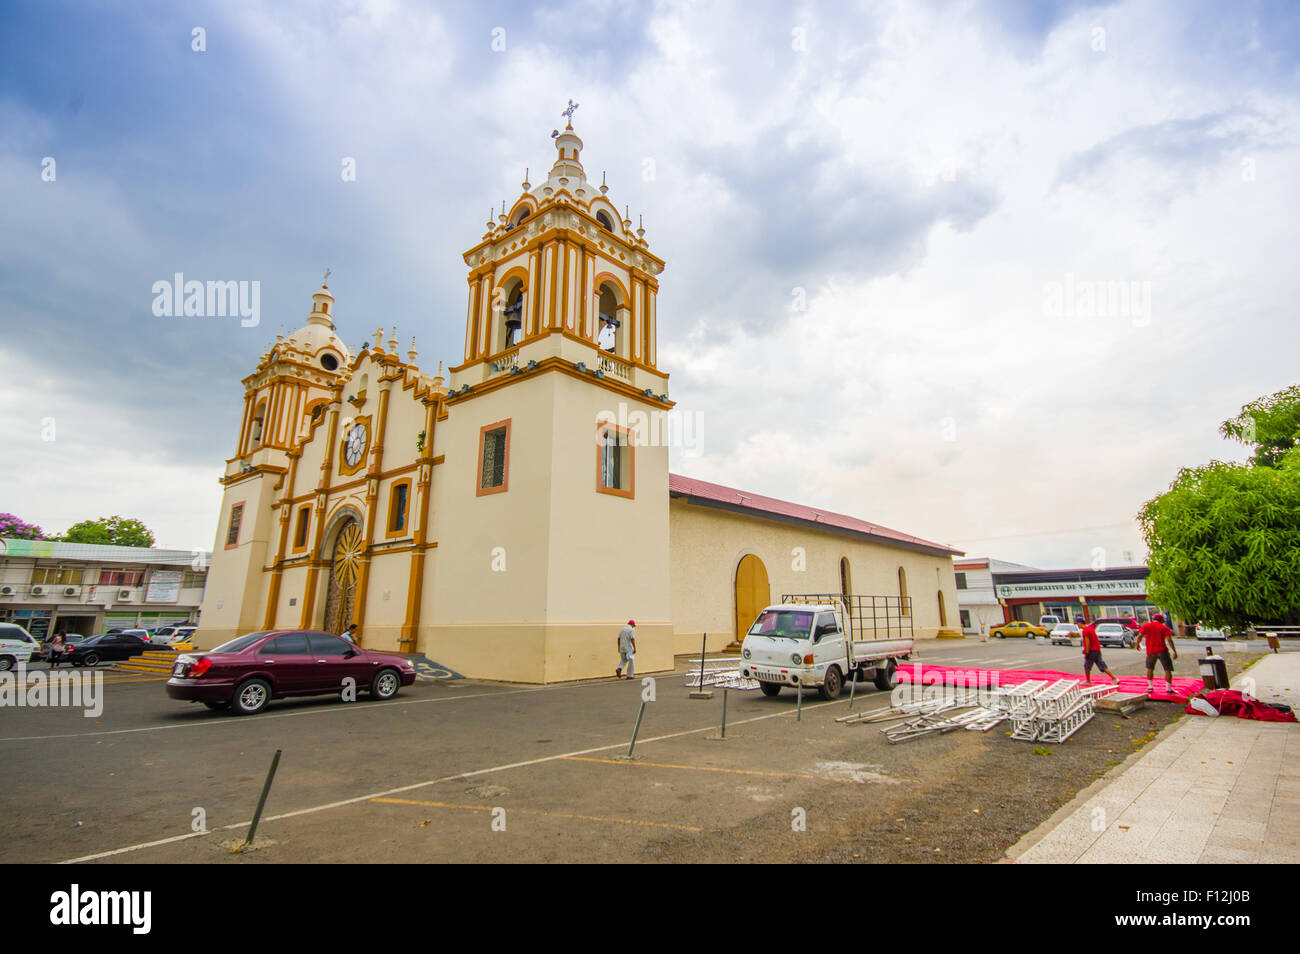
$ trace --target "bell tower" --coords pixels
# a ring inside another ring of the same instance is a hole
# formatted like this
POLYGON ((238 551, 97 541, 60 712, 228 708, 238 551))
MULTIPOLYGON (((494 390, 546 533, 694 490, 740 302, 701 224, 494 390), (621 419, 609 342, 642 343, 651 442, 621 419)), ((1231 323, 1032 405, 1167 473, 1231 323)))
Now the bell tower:
POLYGON ((436 570, 425 594, 438 619, 420 631, 422 651, 470 676, 489 657, 497 677, 544 683, 613 673, 615 634, 630 618, 637 621, 638 669, 646 672, 672 668, 668 522, 668 375, 658 367, 656 297, 664 263, 648 249, 644 230, 619 213, 604 182, 590 183, 581 159, 583 143, 574 131, 570 123, 553 134, 556 157, 543 183, 523 182, 519 196, 489 219, 481 239, 463 255, 469 273, 463 362, 450 370, 446 421, 439 425, 445 456, 435 491, 439 519, 436 570))
POLYGON ((582 142, 570 125, 553 135, 557 156, 544 182, 535 186, 526 180, 513 204, 488 219, 481 241, 463 255, 469 268, 464 363, 452 370, 452 391, 482 384, 524 362, 562 356, 655 396, 666 395, 667 376, 658 371, 656 342, 658 277, 665 264, 649 250, 643 226, 635 228, 610 200, 604 178, 598 187, 588 181, 581 159, 582 142))

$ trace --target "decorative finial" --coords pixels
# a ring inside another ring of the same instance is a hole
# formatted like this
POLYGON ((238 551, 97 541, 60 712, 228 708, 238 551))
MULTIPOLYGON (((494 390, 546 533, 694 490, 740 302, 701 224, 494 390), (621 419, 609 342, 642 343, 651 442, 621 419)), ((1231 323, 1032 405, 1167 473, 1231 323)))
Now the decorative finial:
POLYGON ((394 325, 389 339, 387 343, 389 352, 396 354, 399 344, 397 337, 397 326, 394 325))
POLYGON ((415 337, 413 336, 411 342, 411 346, 407 353, 409 364, 415 364, 418 356, 415 346, 415 337))
POLYGON ((375 350, 383 350, 383 334, 384 330, 381 326, 376 329, 374 337, 374 346, 375 350))
POLYGON ((329 277, 332 273, 331 269, 327 268, 324 274, 322 281, 322 288, 327 288, 326 283, 329 277))
POLYGON ((525 192, 531 188, 529 173, 529 169, 527 166, 526 168, 524 180, 521 185, 521 187, 525 192))
POLYGON ((568 128, 572 129, 572 116, 578 107, 579 109, 579 104, 575 103, 572 99, 569 99, 567 108, 562 113, 566 118, 568 122, 568 128))

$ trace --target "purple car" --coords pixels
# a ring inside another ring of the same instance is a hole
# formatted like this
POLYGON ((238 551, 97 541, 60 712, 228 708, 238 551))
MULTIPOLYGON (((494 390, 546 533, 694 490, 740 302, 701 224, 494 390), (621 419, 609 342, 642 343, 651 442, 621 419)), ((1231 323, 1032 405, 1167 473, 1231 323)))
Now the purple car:
POLYGON ((209 652, 181 654, 177 659, 166 687, 170 698, 202 703, 212 710, 230 709, 237 714, 253 714, 263 710, 272 698, 339 693, 350 687, 369 691, 373 699, 389 699, 416 680, 413 662, 402 656, 371 652, 335 635, 318 631, 277 630, 245 634, 209 652))

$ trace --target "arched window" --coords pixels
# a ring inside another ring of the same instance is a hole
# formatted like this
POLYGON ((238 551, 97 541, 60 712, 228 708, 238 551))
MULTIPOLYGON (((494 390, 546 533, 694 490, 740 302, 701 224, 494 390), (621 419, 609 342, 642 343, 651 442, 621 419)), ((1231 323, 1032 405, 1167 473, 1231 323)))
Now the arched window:
POLYGON ((523 282, 515 278, 504 288, 503 305, 498 332, 499 350, 504 350, 518 343, 523 338, 523 317, 524 299, 523 282))
POLYGON ((907 580, 905 568, 900 565, 897 572, 898 578, 900 613, 901 618, 910 616, 910 601, 908 597, 907 580))
POLYGON ((847 557, 842 557, 840 564, 840 580, 841 594, 847 596, 852 594, 851 579, 851 571, 849 561, 847 557))
POLYGON ((251 447, 257 447, 261 445, 266 407, 265 401, 259 403, 255 411, 252 423, 251 438, 251 447))
POLYGON ((938 591, 937 597, 938 599, 939 619, 940 627, 945 627, 948 625, 946 613, 946 607, 943 591, 938 591))
POLYGON ((613 224, 608 214, 603 210, 598 210, 596 216, 598 223, 605 229, 612 232, 613 230, 613 224))
POLYGON ((621 307, 620 297, 615 287, 609 281, 601 284, 598 306, 598 313, 599 326, 597 330, 597 341, 599 349, 611 353, 618 353, 621 342, 621 319, 619 315, 620 310, 627 311, 621 307))

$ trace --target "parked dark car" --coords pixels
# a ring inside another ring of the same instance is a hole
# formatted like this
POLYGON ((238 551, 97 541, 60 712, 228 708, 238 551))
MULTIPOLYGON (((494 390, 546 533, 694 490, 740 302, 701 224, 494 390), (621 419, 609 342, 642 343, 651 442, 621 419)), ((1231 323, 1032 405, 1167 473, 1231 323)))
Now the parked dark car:
POLYGON ((416 680, 413 663, 405 657, 366 650, 338 636, 318 631, 281 630, 249 633, 209 651, 179 655, 166 688, 170 698, 201 703, 213 710, 229 709, 238 715, 259 713, 272 699, 293 696, 343 693, 349 678, 358 691, 367 690, 373 699, 389 699, 416 680))
POLYGON ((65 658, 75 666, 94 666, 103 661, 123 661, 142 654, 150 647, 137 636, 123 633, 107 633, 88 637, 74 644, 70 652, 65 653, 65 658))

